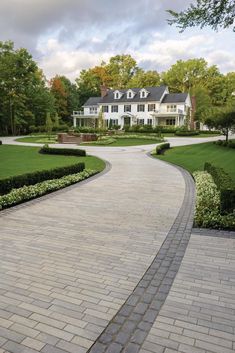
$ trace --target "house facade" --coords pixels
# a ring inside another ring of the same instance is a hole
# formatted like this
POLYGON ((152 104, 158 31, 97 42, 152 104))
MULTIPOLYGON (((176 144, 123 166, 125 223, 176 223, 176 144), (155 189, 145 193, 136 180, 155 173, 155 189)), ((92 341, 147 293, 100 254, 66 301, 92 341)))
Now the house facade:
POLYGON ((170 93, 167 86, 140 88, 136 88, 121 90, 110 90, 103 86, 101 88, 101 97, 92 97, 83 105, 84 110, 83 112, 73 111, 73 121, 74 127, 81 126, 96 126, 97 120, 101 110, 107 126, 119 125, 121 129, 126 126, 139 125, 150 125, 154 127, 159 125, 170 126, 175 126, 179 127, 186 124, 186 117, 191 116, 192 106, 190 96, 186 93, 170 93))

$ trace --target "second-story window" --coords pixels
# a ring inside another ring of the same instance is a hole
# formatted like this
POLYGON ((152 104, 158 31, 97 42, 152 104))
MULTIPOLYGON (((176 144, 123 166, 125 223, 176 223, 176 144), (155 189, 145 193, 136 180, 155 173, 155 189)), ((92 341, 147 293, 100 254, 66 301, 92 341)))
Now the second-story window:
POLYGON ((148 104, 148 111, 155 111, 156 109, 156 104, 148 104))
POLYGON ((144 112, 145 110, 145 105, 143 104, 138 104, 137 107, 137 112, 144 112))
POLYGON ((97 107, 90 107, 89 109, 89 113, 92 114, 97 114, 97 107))
POLYGON ((124 105, 124 112, 131 112, 131 105, 124 105))
POLYGON ((118 111, 118 105, 112 105, 111 108, 111 112, 113 113, 117 113, 118 111))
POLYGON ((177 106, 172 104, 171 105, 167 105, 167 112, 176 112, 177 110, 177 106))
POLYGON ((109 112, 109 107, 105 105, 106 106, 102 106, 102 112, 107 113, 109 112))

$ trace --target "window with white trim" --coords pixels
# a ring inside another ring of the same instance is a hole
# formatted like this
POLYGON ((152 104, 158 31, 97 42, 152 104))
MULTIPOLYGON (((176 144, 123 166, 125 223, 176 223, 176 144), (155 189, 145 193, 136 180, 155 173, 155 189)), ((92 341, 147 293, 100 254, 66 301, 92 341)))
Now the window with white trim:
POLYGON ((90 107, 89 109, 89 113, 92 114, 97 114, 97 107, 90 107))
POLYGON ((112 105, 111 108, 111 112, 113 113, 117 113, 118 111, 118 105, 112 105))
POLYGON ((166 119, 166 125, 171 125, 171 126, 176 124, 176 119, 174 118, 170 119, 166 119))
POLYGON ((109 111, 109 106, 108 105, 104 105, 103 107, 102 105, 102 112, 104 113, 108 113, 109 111))
POLYGON ((111 124, 112 126, 117 125, 118 125, 118 119, 111 119, 111 124))
POLYGON ((147 125, 153 126, 152 125, 152 119, 147 119, 147 125))
POLYGON ((137 125, 144 125, 144 119, 137 119, 137 125))
POLYGON ((177 106, 173 104, 169 105, 167 105, 167 112, 176 112, 177 110, 177 106))
POLYGON ((131 112, 131 105, 124 105, 124 112, 131 112))
POLYGON ((148 111, 155 111, 156 109, 156 104, 148 104, 148 111))
POLYGON ((145 105, 143 104, 138 104, 137 107, 137 112, 144 112, 145 110, 145 105))

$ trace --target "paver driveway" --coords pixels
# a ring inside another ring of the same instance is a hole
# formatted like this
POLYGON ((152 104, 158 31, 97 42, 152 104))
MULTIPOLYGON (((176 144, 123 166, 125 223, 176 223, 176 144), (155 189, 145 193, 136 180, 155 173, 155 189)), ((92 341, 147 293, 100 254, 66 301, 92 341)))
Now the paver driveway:
POLYGON ((185 187, 183 177, 178 170, 164 163, 150 158, 140 150, 133 148, 111 152, 104 149, 100 154, 112 163, 112 168, 108 173, 90 182, 49 197, 1 216, 0 259, 1 274, 0 279, 0 345, 3 351, 16 352, 86 352, 132 291, 148 267, 161 246, 177 215, 183 200, 185 187))

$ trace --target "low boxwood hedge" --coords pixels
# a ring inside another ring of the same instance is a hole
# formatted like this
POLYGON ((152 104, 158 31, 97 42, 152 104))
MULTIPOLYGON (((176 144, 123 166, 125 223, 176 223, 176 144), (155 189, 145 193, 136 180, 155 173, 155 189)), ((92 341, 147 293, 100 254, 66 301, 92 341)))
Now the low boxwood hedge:
POLYGON ((46 180, 53 179, 57 179, 62 177, 66 175, 78 173, 85 169, 85 163, 77 163, 72 165, 61 167, 54 168, 49 170, 38 171, 10 177, 0 180, 0 196, 9 193, 13 189, 20 188, 24 186, 33 185, 46 180))
POLYGON ((61 148, 49 147, 48 145, 44 145, 39 151, 39 153, 46 154, 62 155, 77 156, 86 156, 86 151, 82 149, 65 148, 61 148))
POLYGON ((84 171, 74 174, 65 176, 61 178, 57 179, 48 180, 38 183, 34 185, 24 186, 18 189, 14 189, 9 193, 5 195, 0 196, 0 209, 2 209, 13 206, 17 204, 39 197, 46 194, 65 187, 83 180, 97 173, 97 171, 91 170, 82 170, 84 171))
POLYGON ((212 177, 220 192, 220 202, 221 212, 224 213, 230 213, 234 211, 235 207, 235 184, 231 177, 221 168, 213 165, 209 163, 205 163, 204 168, 205 172, 206 171, 213 176, 212 177))
POLYGON ((164 151, 170 148, 170 143, 164 143, 162 144, 161 144, 156 147, 156 154, 159 155, 164 153, 164 151))
POLYGON ((199 135, 199 131, 194 130, 190 131, 189 129, 189 131, 185 130, 186 131, 182 130, 177 130, 175 133, 176 136, 194 136, 199 135))

